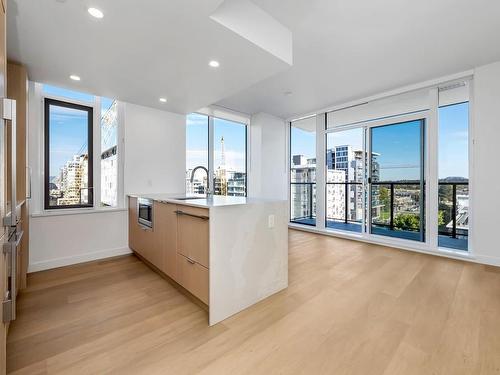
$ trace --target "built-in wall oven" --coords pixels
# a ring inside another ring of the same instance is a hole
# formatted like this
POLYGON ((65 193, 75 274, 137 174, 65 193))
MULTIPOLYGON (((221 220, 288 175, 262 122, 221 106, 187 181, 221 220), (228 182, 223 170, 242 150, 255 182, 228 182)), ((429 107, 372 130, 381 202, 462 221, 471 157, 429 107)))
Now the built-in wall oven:
POLYGON ((151 199, 143 198, 138 198, 137 202, 138 208, 137 206, 138 220, 139 224, 149 228, 153 228, 153 202, 151 199))

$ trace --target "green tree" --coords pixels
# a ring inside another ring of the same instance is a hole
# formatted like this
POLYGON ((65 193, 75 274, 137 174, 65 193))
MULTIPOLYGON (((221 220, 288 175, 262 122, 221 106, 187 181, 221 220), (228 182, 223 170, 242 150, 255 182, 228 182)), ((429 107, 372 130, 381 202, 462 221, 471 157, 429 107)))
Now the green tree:
POLYGON ((445 224, 444 211, 440 210, 438 212, 438 225, 441 226, 445 224))
POLYGON ((394 217, 394 227, 401 230, 419 230, 420 226, 420 219, 418 215, 409 213, 400 213, 394 217))

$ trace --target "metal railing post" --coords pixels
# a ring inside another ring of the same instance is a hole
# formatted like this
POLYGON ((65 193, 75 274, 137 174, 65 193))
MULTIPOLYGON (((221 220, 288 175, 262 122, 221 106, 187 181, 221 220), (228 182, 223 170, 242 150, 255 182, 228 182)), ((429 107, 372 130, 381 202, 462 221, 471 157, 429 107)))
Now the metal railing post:
POLYGON ((345 191, 345 224, 349 223, 348 222, 348 183, 346 182, 344 183, 345 191))
POLYGON ((312 184, 311 182, 308 186, 309 188, 309 218, 311 219, 313 218, 313 214, 312 207, 313 207, 312 203, 312 199, 313 195, 312 193, 313 189, 312 184))
POLYGON ((453 191, 452 195, 453 199, 452 208, 452 214, 453 216, 452 221, 453 225, 452 230, 452 236, 453 238, 457 238, 456 235, 457 235, 456 231, 457 221, 456 223, 457 209, 457 203, 456 205, 457 194, 456 189, 457 185, 453 183, 452 187, 453 191))
POLYGON ((393 230, 394 228, 394 183, 390 183, 390 229, 393 230))

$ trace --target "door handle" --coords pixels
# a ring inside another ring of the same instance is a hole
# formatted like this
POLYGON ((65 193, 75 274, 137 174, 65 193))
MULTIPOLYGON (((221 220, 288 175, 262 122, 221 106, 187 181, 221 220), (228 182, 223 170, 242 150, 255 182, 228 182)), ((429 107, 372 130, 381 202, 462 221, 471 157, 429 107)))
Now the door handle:
POLYGON ((192 217, 204 220, 209 220, 209 217, 200 215, 197 215, 185 212, 180 210, 176 210, 175 213, 178 215, 183 215, 192 217))
POLYGON ((17 285, 17 249, 22 239, 24 232, 22 231, 18 233, 14 232, 9 242, 5 243, 3 251, 10 259, 10 275, 8 281, 8 289, 5 298, 2 302, 3 316, 3 322, 6 323, 16 319, 17 285))
POLYGON ((17 171, 16 169, 17 165, 16 160, 17 150, 16 152, 17 144, 17 133, 16 110, 16 100, 6 98, 2 98, 0 107, 2 119, 10 121, 11 125, 11 155, 10 160, 11 164, 10 205, 10 215, 8 214, 3 218, 4 226, 8 226, 12 227, 17 225, 17 214, 16 210, 17 206, 16 185, 17 181, 17 171))
POLYGON ((191 264, 195 264, 195 261, 189 258, 186 258, 189 263, 191 264))

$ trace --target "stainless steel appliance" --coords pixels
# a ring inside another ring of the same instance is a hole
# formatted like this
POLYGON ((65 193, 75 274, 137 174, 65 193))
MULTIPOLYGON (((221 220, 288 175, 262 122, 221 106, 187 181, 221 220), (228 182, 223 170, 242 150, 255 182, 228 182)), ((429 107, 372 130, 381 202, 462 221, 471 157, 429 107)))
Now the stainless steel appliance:
POLYGON ((153 202, 151 199, 143 198, 138 198, 137 203, 138 222, 143 226, 150 228, 153 228, 153 202))
POLYGON ((10 176, 6 190, 10 195, 6 198, 6 213, 2 219, 4 228, 4 232, 2 248, 3 254, 6 258, 8 266, 7 275, 7 291, 2 301, 3 317, 3 322, 9 322, 16 318, 17 271, 17 250, 23 235, 20 225, 20 208, 22 204, 18 204, 16 193, 17 168, 16 161, 16 141, 17 137, 16 130, 16 101, 10 99, 4 98, 0 100, 1 120, 5 120, 9 121, 11 130, 9 162, 10 176))

